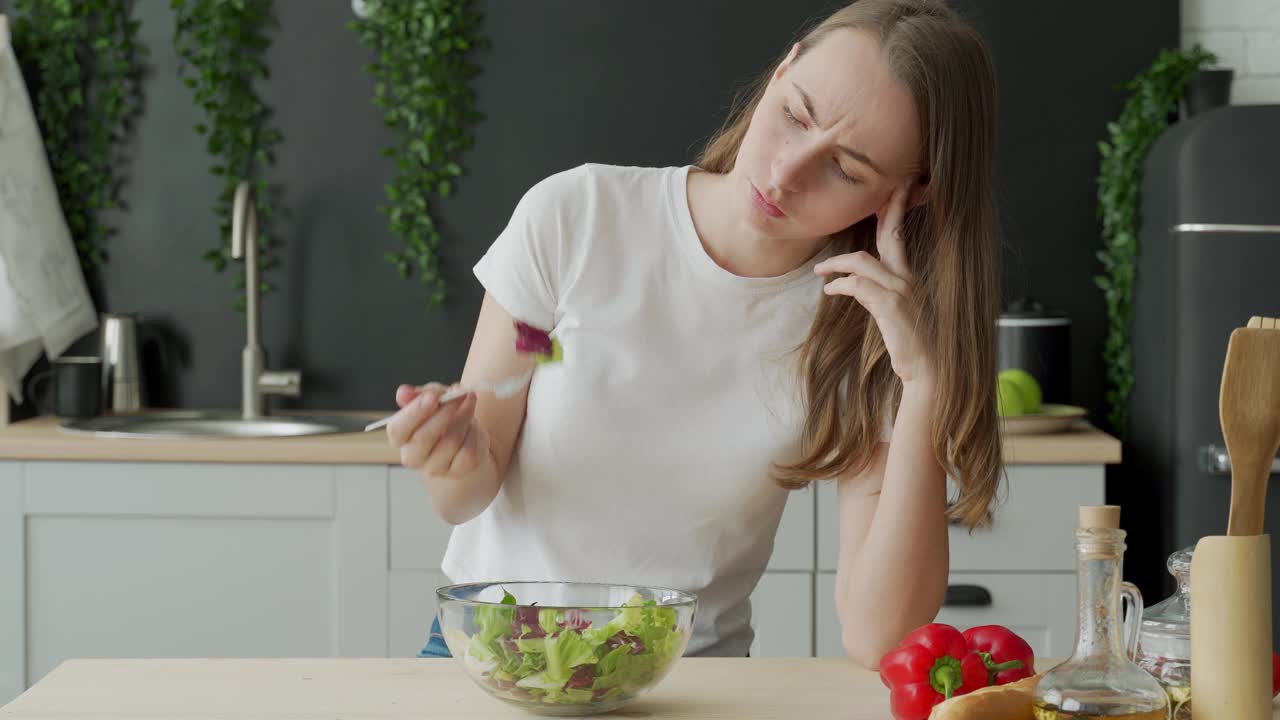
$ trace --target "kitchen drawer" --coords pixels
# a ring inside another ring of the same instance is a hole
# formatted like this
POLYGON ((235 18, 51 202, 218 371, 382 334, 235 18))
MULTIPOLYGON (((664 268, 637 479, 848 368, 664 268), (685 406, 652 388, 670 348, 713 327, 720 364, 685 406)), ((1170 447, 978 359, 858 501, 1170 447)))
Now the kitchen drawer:
MULTIPOLYGON (((1073 542, 1079 506, 1103 504, 1105 494, 1104 466, 1100 465, 1008 465, 1006 469, 1008 478, 992 510, 993 526, 970 531, 955 525, 950 530, 950 568, 952 572, 1020 571, 1041 573, 1055 571, 1074 572, 1076 565, 1073 542)), ((836 570, 838 540, 838 519, 836 507, 836 488, 834 482, 823 482, 818 487, 818 570, 836 570)), ((949 492, 954 497, 955 490, 949 484, 949 492)))
MULTIPOLYGON (((1028 641, 1038 657, 1062 657, 1070 654, 1074 645, 1076 625, 1076 576, 1072 573, 953 573, 948 580, 952 587, 965 586, 981 588, 990 600, 989 604, 974 606, 944 606, 934 621, 952 625, 962 630, 981 625, 997 624, 1009 627, 1028 641)), ((839 622, 835 615, 834 594, 834 573, 819 573, 816 585, 816 651, 818 656, 844 656, 839 622)))
POLYGON ((337 500, 334 466, 318 465, 127 462, 38 462, 24 463, 24 504, 27 514, 148 516, 202 518, 233 517, 271 519, 276 518, 325 519, 333 517, 337 500))
POLYGON ((1077 589, 1075 573, 1035 574, 1005 574, 953 573, 949 580, 953 588, 962 587, 985 590, 990 599, 990 605, 945 605, 935 620, 963 629, 986 624, 999 624, 1010 628, 1028 641, 1039 657, 1064 657, 1071 654, 1075 641, 1077 589))

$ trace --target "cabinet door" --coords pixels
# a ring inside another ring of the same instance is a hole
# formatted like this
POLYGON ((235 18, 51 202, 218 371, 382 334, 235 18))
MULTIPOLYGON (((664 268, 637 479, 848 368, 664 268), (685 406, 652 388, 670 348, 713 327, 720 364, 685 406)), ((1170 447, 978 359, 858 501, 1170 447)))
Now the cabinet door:
POLYGON ((773 656, 813 656, 812 585, 816 554, 816 492, 810 488, 790 492, 776 535, 774 547, 765 572, 751 596, 753 629, 756 636, 749 651, 752 657, 773 656))
POLYGON ((0 706, 6 704, 26 689, 26 638, 25 627, 26 605, 26 559, 24 549, 23 488, 22 462, 0 462, 0 706))
POLYGON ((752 625, 756 635, 749 652, 752 657, 809 657, 813 655, 813 612, 812 572, 765 572, 751 597, 752 609, 752 625))
POLYGON ((811 484, 808 488, 790 492, 778 527, 773 550, 767 565, 768 570, 786 570, 811 572, 815 567, 816 545, 816 492, 811 484))
POLYGON ((448 582, 446 576, 437 570, 416 570, 395 570, 390 573, 388 591, 389 610, 388 617, 388 656, 401 658, 417 656, 427 642, 430 628, 438 610, 436 589, 448 582))
POLYGON ((389 579, 389 635, 388 650, 391 657, 415 657, 426 642, 429 629, 437 611, 436 589, 450 581, 439 568, 452 528, 435 513, 415 471, 394 467, 389 469, 390 564, 389 579))
MULTIPOLYGON (((1010 628, 1026 639, 1039 657, 1058 657, 1069 655, 1074 644, 1076 587, 1074 574, 1055 573, 1033 574, 980 574, 956 573, 948 579, 952 587, 982 588, 990 603, 944 606, 934 620, 952 625, 962 630, 985 624, 1000 624, 1010 628)), ((816 612, 815 619, 817 656, 824 657, 844 655, 839 622, 835 614, 834 599, 834 573, 819 573, 816 585, 816 612)))
MULTIPOLYGON (((16 545, 26 577, 6 577, 2 592, 23 594, 21 684, 31 685, 64 659, 75 657, 192 657, 383 656, 387 650, 386 467, 366 466, 36 462, 8 465, 4 484, 19 491, 22 511, 16 545)), ((13 537, 13 530, 0 517, 0 533, 13 537)))

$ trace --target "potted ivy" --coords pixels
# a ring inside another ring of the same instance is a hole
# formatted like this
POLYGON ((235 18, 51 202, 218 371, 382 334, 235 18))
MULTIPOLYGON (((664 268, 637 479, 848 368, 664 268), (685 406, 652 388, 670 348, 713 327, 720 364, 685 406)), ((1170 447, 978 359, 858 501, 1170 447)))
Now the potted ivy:
POLYGON ((394 132, 395 142, 382 153, 396 161, 396 176, 384 187, 388 203, 380 207, 402 247, 384 255, 404 279, 416 274, 428 291, 427 306, 439 305, 446 297, 446 283, 438 254, 443 235, 432 213, 430 199, 449 197, 463 171, 459 158, 475 142, 470 128, 484 116, 475 109, 475 95, 469 81, 480 71, 469 59, 471 51, 488 43, 480 34, 481 15, 470 0, 440 0, 428 3, 405 0, 359 0, 352 3, 358 19, 350 24, 362 44, 374 52, 374 60, 365 68, 375 81, 373 104, 383 110, 385 124, 394 132))
POLYGON ((1134 366, 1130 337, 1133 315, 1133 295, 1138 254, 1139 200, 1143 164, 1151 147, 1176 114, 1188 85, 1202 67, 1217 61, 1213 54, 1197 45, 1189 50, 1165 50, 1160 53, 1151 65, 1123 86, 1130 93, 1117 119, 1107 125, 1108 139, 1098 144, 1102 164, 1097 178, 1098 206, 1097 213, 1102 222, 1103 248, 1096 254, 1103 267, 1103 273, 1095 277, 1095 283, 1103 292, 1107 308, 1108 326, 1103 350, 1107 384, 1108 419, 1112 427, 1122 438, 1127 435, 1128 399, 1134 383, 1134 366))
POLYGON ((104 220, 104 211, 120 208, 119 194, 124 181, 122 154, 141 108, 141 61, 148 51, 138 38, 139 22, 129 17, 132 4, 126 0, 105 0, 98 2, 49 2, 45 0, 14 0, 13 49, 32 85, 32 100, 58 198, 83 269, 88 270, 107 261, 105 245, 114 231, 104 220))

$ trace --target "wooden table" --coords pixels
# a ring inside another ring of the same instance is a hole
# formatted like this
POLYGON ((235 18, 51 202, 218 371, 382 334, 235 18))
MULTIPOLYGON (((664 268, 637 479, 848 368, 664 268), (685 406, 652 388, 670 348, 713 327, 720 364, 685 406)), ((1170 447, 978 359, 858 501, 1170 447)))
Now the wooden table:
MULTIPOLYGON (((65 662, 0 711, 0 718, 54 720, 77 718, 149 720, 164 718, 170 720, 270 718, 274 720, 505 718, 532 718, 530 714, 490 697, 468 679, 456 661, 441 659, 323 659, 74 660, 65 662)), ((875 674, 836 658, 683 658, 653 691, 614 713, 613 717, 738 720, 802 718, 806 720, 889 720, 888 693, 875 674)))
MULTIPOLYGON (((250 718, 277 720, 378 720, 504 718, 536 717, 488 696, 466 677, 456 661, 441 659, 253 659, 73 660, 65 662, 0 711, 0 720, 125 720, 237 720, 250 718)), ((610 717, 727 720, 890 720, 888 693, 876 675, 839 658, 684 658, 653 691, 614 713, 610 717)), ((1052 667, 1059 659, 1037 659, 1037 666, 1052 667)), ((1280 707, 1272 715, 1280 720, 1280 707)))

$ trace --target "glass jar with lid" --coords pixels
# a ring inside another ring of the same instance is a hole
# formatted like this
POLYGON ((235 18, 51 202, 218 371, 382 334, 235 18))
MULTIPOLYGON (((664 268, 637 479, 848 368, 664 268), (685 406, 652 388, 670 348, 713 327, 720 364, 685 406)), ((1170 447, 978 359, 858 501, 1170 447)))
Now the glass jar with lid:
POLYGON ((1168 558, 1167 568, 1177 581, 1177 587, 1172 595, 1153 606, 1144 613, 1139 636, 1138 665, 1154 676, 1166 690, 1173 706, 1174 720, 1189 720, 1191 716, 1190 696, 1191 666, 1190 614, 1191 610, 1190 599, 1191 563, 1194 551, 1192 546, 1176 551, 1168 558))

